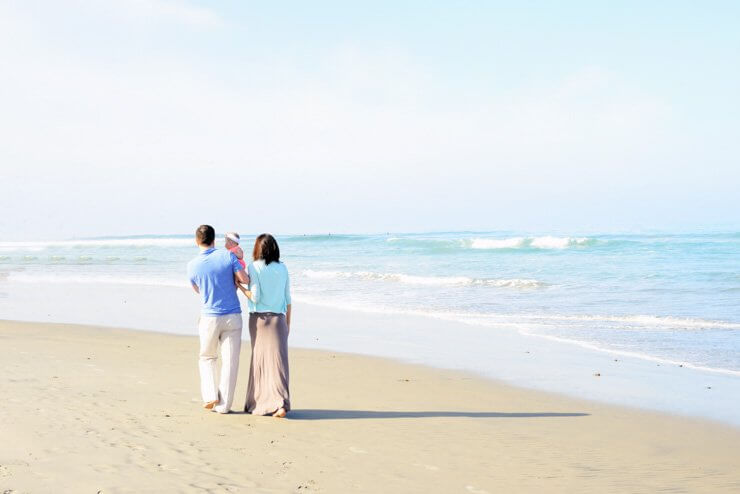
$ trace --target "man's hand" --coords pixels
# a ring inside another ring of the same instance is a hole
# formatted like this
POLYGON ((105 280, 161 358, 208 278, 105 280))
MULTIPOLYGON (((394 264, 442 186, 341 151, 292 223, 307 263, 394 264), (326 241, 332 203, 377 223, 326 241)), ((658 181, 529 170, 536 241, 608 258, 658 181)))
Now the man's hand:
POLYGON ((199 294, 199 289, 197 285, 193 284, 191 284, 192 287, 195 292, 195 293, 199 294))

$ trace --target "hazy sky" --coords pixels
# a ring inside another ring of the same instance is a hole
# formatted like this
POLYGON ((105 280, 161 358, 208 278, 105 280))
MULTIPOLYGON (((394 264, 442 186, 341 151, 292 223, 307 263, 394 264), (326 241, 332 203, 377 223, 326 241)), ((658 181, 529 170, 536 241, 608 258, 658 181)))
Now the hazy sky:
POLYGON ((740 3, 732 1, 541 2, 323 1, 279 2, 144 0, 0 0, 0 233, 6 239, 55 238, 112 234, 189 232, 202 221, 223 229, 285 233, 511 229, 547 232, 641 229, 682 230, 703 227, 740 230, 740 3))

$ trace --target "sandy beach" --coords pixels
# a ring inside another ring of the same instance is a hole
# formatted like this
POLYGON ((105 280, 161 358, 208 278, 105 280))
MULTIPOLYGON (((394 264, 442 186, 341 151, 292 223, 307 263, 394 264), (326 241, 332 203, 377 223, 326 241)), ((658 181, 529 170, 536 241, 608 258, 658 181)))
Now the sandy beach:
POLYGON ((200 0, 0 1, 0 133, 0 494, 224 493, 422 494, 740 494, 740 145, 740 64, 740 2, 211 2, 200 0))
POLYGON ((0 483, 3 492, 455 492, 467 493, 530 492, 731 492, 740 491, 739 430, 714 423, 584 401, 538 391, 524 390, 459 372, 429 368, 370 357, 313 350, 291 349, 293 413, 285 420, 238 414, 244 400, 249 344, 244 342, 235 413, 224 416, 202 410, 198 393, 195 337, 73 325, 1 322, 0 347, 3 358, 2 390, 5 402, 0 421, 0 483))

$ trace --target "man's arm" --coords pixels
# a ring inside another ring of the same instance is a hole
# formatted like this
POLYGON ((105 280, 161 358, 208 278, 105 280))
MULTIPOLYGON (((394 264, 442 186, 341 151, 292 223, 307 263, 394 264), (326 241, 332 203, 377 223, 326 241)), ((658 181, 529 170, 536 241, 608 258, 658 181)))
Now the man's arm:
POLYGON ((243 268, 235 273, 236 281, 242 284, 244 284, 249 285, 250 281, 250 279, 248 275, 243 268))
POLYGON ((234 277, 235 285, 244 284, 249 285, 250 279, 236 256, 233 252, 229 253, 231 260, 232 268, 234 273, 234 277))
POLYGON ((187 273, 188 279, 190 282, 191 286, 195 292, 195 293, 199 294, 199 289, 196 283, 196 278, 194 270, 192 266, 192 260, 187 266, 187 273))

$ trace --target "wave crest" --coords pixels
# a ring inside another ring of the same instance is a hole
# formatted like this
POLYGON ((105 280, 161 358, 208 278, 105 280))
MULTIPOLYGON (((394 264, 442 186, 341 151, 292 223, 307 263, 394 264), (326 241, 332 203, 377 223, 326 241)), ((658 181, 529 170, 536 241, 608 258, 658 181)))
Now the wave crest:
POLYGON ((185 247, 194 246, 193 238, 163 237, 159 238, 123 238, 101 239, 60 240, 44 241, 12 241, 0 242, 0 251, 39 251, 49 248, 110 248, 133 247, 185 247))
POLYGON ((474 249, 497 249, 518 248, 523 246, 526 239, 523 237, 512 237, 514 238, 500 239, 484 239, 478 238, 471 240, 470 247, 474 249))
POLYGON ((586 237, 566 237, 542 236, 540 237, 514 237, 503 239, 475 238, 469 241, 469 247, 475 249, 515 249, 524 248, 547 249, 564 249, 570 247, 588 246, 594 243, 593 239, 586 237))
POLYGON ((386 281, 417 285, 446 286, 484 286, 517 288, 521 289, 542 287, 547 285, 540 281, 532 279, 504 279, 474 278, 462 276, 420 276, 395 273, 377 273, 365 271, 348 272, 344 271, 326 271, 304 270, 303 275, 309 278, 318 279, 352 279, 374 281, 386 281))

